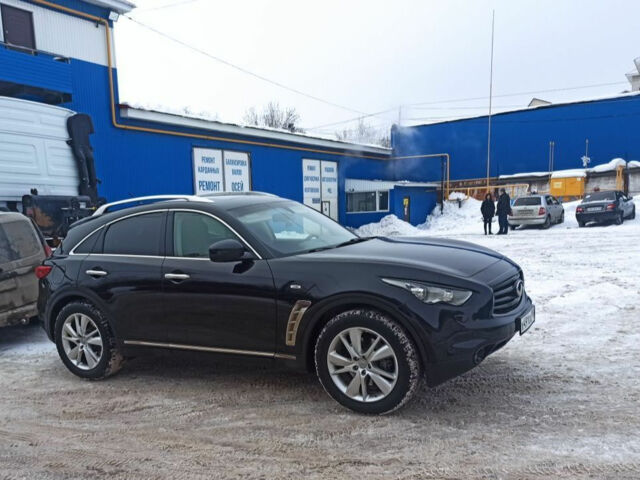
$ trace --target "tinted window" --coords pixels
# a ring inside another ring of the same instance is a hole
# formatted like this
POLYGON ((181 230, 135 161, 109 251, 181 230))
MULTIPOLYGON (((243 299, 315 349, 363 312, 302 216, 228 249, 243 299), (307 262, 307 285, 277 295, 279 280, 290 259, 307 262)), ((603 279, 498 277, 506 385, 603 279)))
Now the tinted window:
POLYGON ((166 215, 162 212, 153 213, 134 216, 115 222, 109 226, 104 236, 103 253, 108 254, 151 255, 156 256, 160 255, 161 250, 160 246, 164 236, 162 228, 164 215, 166 215))
POLYGON ((379 192, 379 210, 383 211, 385 210, 389 210, 389 192, 387 191, 383 191, 379 192))
POLYGON ((0 224, 0 264, 32 256, 38 254, 42 249, 39 239, 30 222, 26 221, 13 221, 0 224))
POLYGON ((347 212, 373 212, 377 210, 376 192, 351 192, 347 194, 347 212))
POLYGON ((541 198, 539 197, 520 197, 515 200, 514 205, 515 206, 532 206, 541 205, 541 198))
POLYGON ((209 249, 210 245, 218 241, 228 239, 237 239, 236 235, 227 227, 222 223, 214 218, 207 215, 190 212, 175 212, 174 217, 174 255, 180 257, 209 258, 209 249))
POLYGON ((616 192, 594 192, 586 195, 584 200, 585 202, 598 201, 616 201, 616 192))
POLYGON ((96 247, 96 242, 102 232, 102 229, 97 230, 99 231, 93 233, 93 234, 83 241, 74 249, 74 253, 80 254, 91 253, 95 253, 94 247, 96 247))
POLYGON ((4 40, 7 44, 24 47, 31 50, 36 49, 35 42, 33 20, 31 12, 6 5, 0 5, 0 9, 4 34, 4 40))

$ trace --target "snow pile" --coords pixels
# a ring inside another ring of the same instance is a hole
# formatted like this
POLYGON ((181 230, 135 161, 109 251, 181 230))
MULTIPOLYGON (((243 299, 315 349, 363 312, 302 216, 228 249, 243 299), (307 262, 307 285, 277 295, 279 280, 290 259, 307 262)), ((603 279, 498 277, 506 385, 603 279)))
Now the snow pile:
POLYGON ((468 197, 467 196, 465 193, 461 192, 451 192, 448 197, 449 200, 464 200, 468 197))
POLYGON ((442 214, 438 205, 423 225, 418 226, 421 235, 428 235, 434 232, 477 232, 483 230, 483 222, 480 207, 482 203, 474 198, 470 197, 459 207, 457 203, 445 202, 442 214))
POLYGON ((635 160, 627 162, 627 166, 630 168, 640 168, 640 161, 635 160))
POLYGON ((399 218, 392 214, 384 217, 378 222, 364 225, 354 231, 357 235, 362 237, 377 236, 415 236, 425 234, 419 228, 415 227, 409 223, 399 219, 399 218))
POLYGON ((613 158, 610 162, 603 164, 598 165, 588 169, 589 172, 600 173, 602 172, 615 171, 618 166, 626 167, 627 163, 624 159, 620 158, 613 158))
POLYGON ((586 177, 586 169, 568 169, 566 170, 560 170, 552 172, 551 178, 567 178, 582 177, 586 177))
POLYGON ((505 175, 501 175, 497 178, 502 179, 506 179, 524 177, 545 177, 549 175, 548 171, 544 172, 530 172, 520 173, 505 175))

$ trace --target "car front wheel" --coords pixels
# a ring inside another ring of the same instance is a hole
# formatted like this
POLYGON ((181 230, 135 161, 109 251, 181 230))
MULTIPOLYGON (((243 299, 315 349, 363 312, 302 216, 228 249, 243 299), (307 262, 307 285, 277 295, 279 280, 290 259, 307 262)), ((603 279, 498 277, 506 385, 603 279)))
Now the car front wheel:
POLYGON ((80 377, 93 380, 105 378, 115 373, 120 369, 123 362, 123 358, 117 347, 106 318, 103 312, 88 302, 72 302, 64 307, 57 316, 55 328, 55 341, 59 355, 64 364, 71 372, 80 377))
POLYGON ((408 401, 418 388, 422 377, 421 364, 416 346, 399 324, 377 311, 361 309, 342 312, 328 322, 318 336, 315 349, 315 361, 317 374, 325 390, 342 405, 357 412, 371 414, 381 414, 388 413, 400 407, 408 401))

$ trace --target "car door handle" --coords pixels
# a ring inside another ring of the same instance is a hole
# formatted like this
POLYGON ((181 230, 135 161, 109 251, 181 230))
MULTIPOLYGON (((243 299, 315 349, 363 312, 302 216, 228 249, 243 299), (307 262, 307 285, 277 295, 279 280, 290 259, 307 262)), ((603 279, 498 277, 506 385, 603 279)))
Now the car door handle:
POLYGON ((108 275, 108 272, 104 271, 105 270, 90 269, 85 271, 86 274, 93 277, 102 277, 108 275))
POLYGON ((169 280, 176 281, 186 280, 190 278, 191 277, 187 274, 181 273, 165 273, 164 278, 169 280))

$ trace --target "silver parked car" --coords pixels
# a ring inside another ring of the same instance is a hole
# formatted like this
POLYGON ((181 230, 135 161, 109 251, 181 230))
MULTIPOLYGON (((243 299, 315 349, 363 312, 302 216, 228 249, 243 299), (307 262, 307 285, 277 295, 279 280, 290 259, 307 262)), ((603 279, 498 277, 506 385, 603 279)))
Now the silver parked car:
POLYGON ((30 219, 22 214, 10 212, 0 212, 0 327, 21 323, 26 323, 33 317, 37 316, 37 301, 39 292, 38 281, 38 269, 41 263, 48 255, 50 251, 39 231, 30 219))
POLYGON ((553 195, 533 194, 519 197, 513 202, 511 214, 507 219, 512 230, 521 225, 536 225, 544 228, 548 228, 553 224, 564 222, 564 209, 562 205, 553 195))

